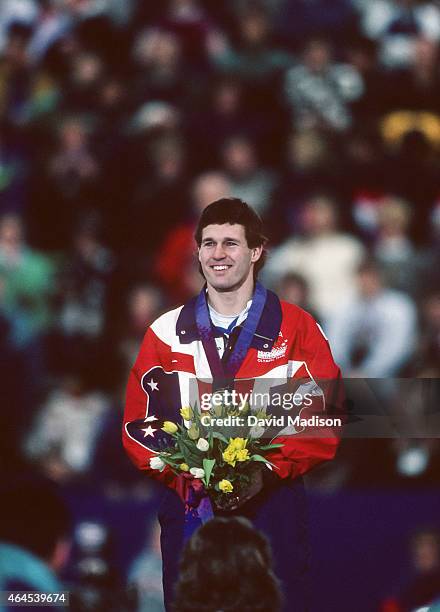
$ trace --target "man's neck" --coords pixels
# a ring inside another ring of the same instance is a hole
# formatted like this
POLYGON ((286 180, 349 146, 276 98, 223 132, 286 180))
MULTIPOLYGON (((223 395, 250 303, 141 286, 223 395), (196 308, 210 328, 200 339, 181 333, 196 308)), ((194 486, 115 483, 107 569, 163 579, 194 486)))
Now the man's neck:
POLYGON ((223 315, 237 315, 245 308, 248 302, 252 297, 254 289, 254 283, 252 278, 250 283, 247 282, 237 289, 230 291, 219 292, 213 287, 208 284, 207 288, 208 296, 208 301, 214 310, 223 315))

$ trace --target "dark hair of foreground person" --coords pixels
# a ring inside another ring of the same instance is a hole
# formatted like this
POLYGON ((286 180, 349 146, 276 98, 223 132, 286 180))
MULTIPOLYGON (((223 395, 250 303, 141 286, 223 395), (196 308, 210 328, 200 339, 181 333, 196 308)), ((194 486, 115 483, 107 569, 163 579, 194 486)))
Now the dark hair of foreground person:
POLYGON ((265 537, 252 526, 250 522, 241 517, 224 518, 217 517, 200 527, 193 535, 186 545, 181 558, 179 579, 176 588, 174 612, 279 612, 281 604, 281 596, 277 580, 273 573, 270 547, 265 537))

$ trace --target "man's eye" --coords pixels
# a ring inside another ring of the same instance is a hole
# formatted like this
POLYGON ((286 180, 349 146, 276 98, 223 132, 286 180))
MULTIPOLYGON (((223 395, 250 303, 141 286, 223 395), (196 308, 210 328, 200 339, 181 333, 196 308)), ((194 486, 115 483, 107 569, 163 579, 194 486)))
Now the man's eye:
POLYGON ((211 247, 213 246, 213 242, 206 242, 202 245, 206 247, 211 247))
POLYGON ((237 246, 235 245, 238 244, 233 241, 229 241, 225 244, 227 244, 227 246, 237 246))

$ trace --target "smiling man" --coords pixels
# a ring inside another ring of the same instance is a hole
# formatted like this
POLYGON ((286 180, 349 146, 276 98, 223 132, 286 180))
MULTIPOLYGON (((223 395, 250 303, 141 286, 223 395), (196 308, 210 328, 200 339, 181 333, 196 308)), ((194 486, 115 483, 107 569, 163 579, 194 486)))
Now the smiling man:
MULTIPOLYGON (((328 417, 331 406, 338 402, 334 386, 321 384, 339 380, 340 372, 332 358, 327 339, 311 316, 297 306, 283 302, 259 283, 257 277, 266 257, 266 243, 261 220, 251 207, 239 199, 224 198, 210 204, 202 213, 195 234, 201 273, 207 282, 200 294, 186 304, 159 317, 148 330, 129 379, 122 440, 130 457, 139 468, 165 485, 163 499, 159 511, 166 610, 171 610, 173 589, 178 573, 178 562, 185 538, 185 500, 189 480, 174 474, 168 466, 160 471, 155 454, 166 442, 161 426, 164 420, 179 421, 179 408, 194 403, 189 390, 196 385, 199 395, 208 390, 233 389, 239 380, 250 391, 259 381, 274 387, 283 382, 306 390, 314 400, 300 409, 302 418, 323 413, 328 417)), ((334 456, 338 442, 338 436, 329 427, 309 433, 285 428, 276 435, 282 446, 271 452, 269 457, 274 467, 272 471, 258 463, 252 482, 238 497, 232 497, 227 507, 213 508, 216 515, 243 515, 268 537, 273 550, 276 573, 283 587, 286 612, 308 610, 307 580, 308 553, 303 475, 317 464, 334 456)))

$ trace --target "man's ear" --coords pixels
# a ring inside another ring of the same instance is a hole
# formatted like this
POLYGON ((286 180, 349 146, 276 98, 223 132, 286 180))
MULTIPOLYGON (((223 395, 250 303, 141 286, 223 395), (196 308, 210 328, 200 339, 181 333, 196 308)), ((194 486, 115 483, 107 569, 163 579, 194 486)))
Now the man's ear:
POLYGON ((251 262, 255 263, 257 261, 260 259, 263 249, 263 246, 261 245, 256 247, 255 246, 252 250, 251 257, 251 262))

